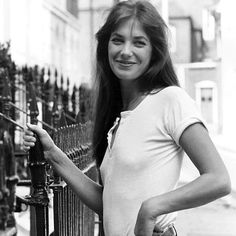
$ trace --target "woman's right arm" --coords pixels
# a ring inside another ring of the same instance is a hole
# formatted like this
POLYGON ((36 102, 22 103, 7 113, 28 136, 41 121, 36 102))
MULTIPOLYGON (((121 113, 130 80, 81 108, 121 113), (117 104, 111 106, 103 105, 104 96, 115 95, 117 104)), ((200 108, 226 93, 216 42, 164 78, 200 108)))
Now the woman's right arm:
POLYGON ((25 151, 28 151, 34 144, 36 140, 33 132, 37 134, 41 142, 44 149, 44 156, 47 161, 53 168, 65 181, 73 190, 79 197, 81 201, 98 214, 102 215, 103 204, 102 203, 102 197, 103 187, 89 178, 80 170, 73 163, 61 149, 56 146, 51 138, 46 131, 35 125, 27 124, 29 129, 25 130, 24 138, 23 147, 25 151))

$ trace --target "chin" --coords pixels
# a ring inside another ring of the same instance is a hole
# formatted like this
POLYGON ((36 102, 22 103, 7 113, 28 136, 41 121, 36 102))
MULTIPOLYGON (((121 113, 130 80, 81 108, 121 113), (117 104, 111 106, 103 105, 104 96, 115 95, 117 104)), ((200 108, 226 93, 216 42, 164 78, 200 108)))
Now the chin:
POLYGON ((135 77, 121 76, 117 76, 120 80, 125 81, 132 81, 136 80, 137 77, 133 78, 135 77))
POLYGON ((117 77, 118 78, 121 80, 126 80, 131 81, 136 79, 137 78, 139 77, 135 75, 131 75, 120 73, 115 73, 115 74, 117 77))

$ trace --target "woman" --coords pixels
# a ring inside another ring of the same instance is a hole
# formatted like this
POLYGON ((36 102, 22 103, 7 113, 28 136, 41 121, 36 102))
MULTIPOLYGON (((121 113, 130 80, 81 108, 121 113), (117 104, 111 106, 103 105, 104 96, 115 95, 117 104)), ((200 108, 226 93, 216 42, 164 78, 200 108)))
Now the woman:
POLYGON ((166 25, 156 10, 148 1, 124 1, 114 6, 109 14, 105 23, 97 33, 97 69, 98 95, 96 100, 93 142, 94 153, 101 175, 101 185, 93 182, 79 171, 60 149, 56 146, 45 131, 35 125, 28 125, 24 138, 24 149, 28 150, 36 142, 32 132, 37 133, 43 145, 46 159, 74 190, 85 204, 103 217, 105 236, 126 236, 177 235, 173 226, 177 211, 200 206, 230 193, 230 180, 226 169, 208 134, 203 121, 192 99, 179 87, 169 54, 166 36, 166 25), (184 186, 176 188, 180 172, 184 151, 199 171, 200 176, 184 186))

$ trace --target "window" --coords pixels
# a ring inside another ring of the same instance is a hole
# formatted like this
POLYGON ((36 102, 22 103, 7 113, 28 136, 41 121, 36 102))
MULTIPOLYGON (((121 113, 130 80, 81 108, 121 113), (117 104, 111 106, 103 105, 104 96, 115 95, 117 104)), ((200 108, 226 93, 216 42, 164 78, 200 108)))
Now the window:
POLYGON ((202 114, 206 121, 211 124, 213 123, 213 88, 201 88, 201 108, 202 114))
POLYGON ((77 18, 78 16, 78 0, 67 0, 67 6, 66 4, 67 10, 68 11, 74 16, 77 18))
POLYGON ((208 128, 211 132, 217 132, 219 123, 219 117, 218 108, 219 110, 218 103, 218 98, 217 85, 215 82, 207 80, 203 80, 195 84, 196 88, 196 101, 198 105, 201 110, 202 115, 206 122, 207 122, 208 128))
POLYGON ((209 9, 204 9, 202 12, 203 31, 203 39, 207 41, 213 41, 215 38, 215 23, 214 12, 209 9))
POLYGON ((176 27, 172 25, 169 25, 170 33, 169 44, 171 53, 175 53, 177 49, 176 43, 177 37, 176 27))

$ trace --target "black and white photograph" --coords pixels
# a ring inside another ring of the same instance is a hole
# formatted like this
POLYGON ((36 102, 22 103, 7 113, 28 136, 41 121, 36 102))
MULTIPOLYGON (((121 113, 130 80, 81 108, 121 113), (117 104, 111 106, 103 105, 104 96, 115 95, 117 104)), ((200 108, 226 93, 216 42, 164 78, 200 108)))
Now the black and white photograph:
POLYGON ((0 0, 0 236, 236 236, 236 127, 236 35, 236 2, 232 0, 6 0, 0 0))

